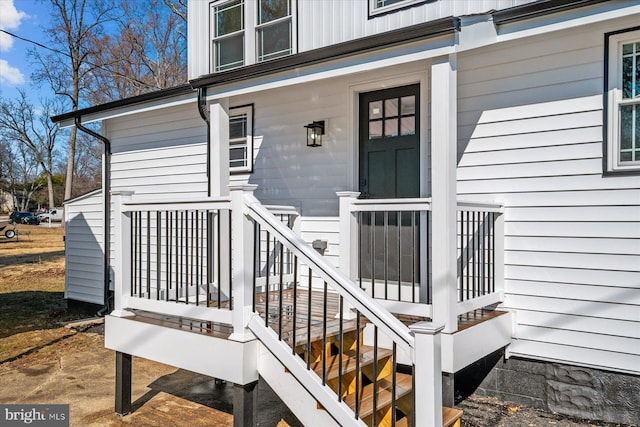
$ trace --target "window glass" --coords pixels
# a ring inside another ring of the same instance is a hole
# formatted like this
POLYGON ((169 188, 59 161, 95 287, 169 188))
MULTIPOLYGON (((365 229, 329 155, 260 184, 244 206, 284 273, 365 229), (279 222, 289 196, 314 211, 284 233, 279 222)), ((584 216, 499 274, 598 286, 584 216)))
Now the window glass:
POLYGON ((398 134, 398 122, 397 118, 392 118, 394 119, 386 119, 384 125, 384 133, 385 137, 390 137, 397 136, 398 134))
POLYGON ((232 172, 250 172, 252 160, 252 131, 251 127, 252 119, 252 106, 232 108, 230 111, 229 124, 229 157, 230 161, 229 165, 232 172))
MULTIPOLYGON (((632 103, 620 105, 619 138, 619 148, 620 162, 635 162, 640 161, 639 151, 640 149, 640 103, 632 103)), ((622 45, 622 74, 621 78, 622 82, 622 99, 631 101, 640 98, 640 43, 627 43, 622 45)))
POLYGON ((369 119, 378 119, 382 117, 382 101, 374 101, 369 103, 369 119))
POLYGON ((401 118, 401 135, 411 135, 415 134, 416 129, 415 128, 415 118, 416 117, 413 116, 409 117, 405 117, 401 118))
POLYGON ((379 121, 371 121, 369 124, 369 139, 381 138, 382 136, 382 121, 378 120, 379 121))
POLYGON ((398 116, 399 111, 398 106, 398 100, 397 98, 395 99, 389 99, 385 100, 385 109, 384 113, 385 117, 389 118, 390 117, 394 117, 398 116))
POLYGON ((416 105, 415 100, 415 96, 407 96, 401 98, 401 114, 404 115, 414 115, 415 113, 415 109, 416 105))
POLYGON ((228 37, 215 42, 216 62, 216 70, 221 71, 244 65, 244 34, 239 34, 239 35, 228 37))
POLYGON ((260 0, 258 10, 258 23, 263 24, 271 21, 289 16, 291 13, 289 0, 260 0))
POLYGON ((405 0, 376 0, 376 8, 380 8, 402 2, 407 1, 405 0))
POLYGON ((291 25, 290 21, 285 21, 261 28, 257 30, 258 40, 258 60, 263 61, 291 54, 291 25))
POLYGON ((215 7, 214 11, 215 17, 215 36, 218 37, 244 29, 244 15, 243 17, 244 4, 243 0, 236 0, 215 7))

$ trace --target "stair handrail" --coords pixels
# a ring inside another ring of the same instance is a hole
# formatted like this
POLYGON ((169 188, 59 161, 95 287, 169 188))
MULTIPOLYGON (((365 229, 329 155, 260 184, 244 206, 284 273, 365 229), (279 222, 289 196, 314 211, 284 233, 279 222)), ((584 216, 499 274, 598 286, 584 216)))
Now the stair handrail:
POLYGON ((415 346, 415 340, 408 327, 367 294, 342 272, 328 262, 305 241, 291 230, 280 223, 272 213, 262 205, 260 201, 251 194, 244 194, 248 216, 275 235, 281 240, 289 250, 311 267, 313 271, 329 284, 354 308, 364 315, 369 321, 388 334, 391 339, 415 358, 414 350, 415 346))

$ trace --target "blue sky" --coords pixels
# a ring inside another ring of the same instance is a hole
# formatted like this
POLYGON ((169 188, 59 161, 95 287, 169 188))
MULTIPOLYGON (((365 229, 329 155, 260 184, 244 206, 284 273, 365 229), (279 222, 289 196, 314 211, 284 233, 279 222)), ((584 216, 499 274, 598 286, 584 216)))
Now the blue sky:
MULTIPOLYGON (((6 99, 15 99, 18 95, 17 89, 23 89, 34 98, 31 102, 38 105, 39 98, 51 96, 48 86, 44 85, 40 88, 33 87, 31 80, 31 66, 26 52, 36 46, 29 43, 9 36, 0 32, 0 96, 6 99)), ((48 3, 35 0, 0 0, 0 28, 22 37, 42 43, 47 42, 43 30, 49 19, 49 7, 48 3)))

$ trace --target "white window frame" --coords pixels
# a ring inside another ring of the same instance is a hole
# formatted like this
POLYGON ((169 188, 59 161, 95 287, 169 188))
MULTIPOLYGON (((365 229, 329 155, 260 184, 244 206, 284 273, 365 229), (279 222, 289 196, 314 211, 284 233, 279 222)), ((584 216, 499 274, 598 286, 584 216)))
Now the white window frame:
POLYGON ((281 18, 258 25, 258 9, 260 5, 259 0, 243 0, 244 28, 239 31, 219 37, 215 37, 216 31, 215 12, 215 8, 230 2, 234 0, 219 0, 211 3, 210 8, 210 16, 211 46, 210 50, 211 60, 211 68, 212 72, 218 72, 241 68, 241 67, 288 56, 297 52, 297 0, 289 0, 290 4, 290 15, 285 17, 281 18), (258 43, 260 30, 289 20, 291 29, 290 40, 290 50, 289 54, 275 57, 270 57, 260 61, 258 57, 259 53, 258 43), (217 41, 240 33, 244 32, 244 42, 243 63, 236 66, 219 70, 216 62, 217 54, 215 47, 217 41))
POLYGON ((400 9, 404 9, 412 6, 418 4, 431 2, 436 0, 403 0, 396 3, 384 6, 378 7, 377 4, 379 0, 369 0, 369 16, 374 17, 378 15, 383 15, 400 9))
POLYGON ((216 37, 216 24, 217 26, 215 11, 216 9, 224 6, 237 0, 224 0, 222 1, 213 2, 210 6, 211 36, 211 58, 212 68, 215 72, 224 71, 244 66, 246 62, 246 51, 247 47, 246 38, 247 19, 246 18, 246 6, 247 0, 241 0, 240 5, 242 9, 243 24, 243 28, 235 32, 216 37), (244 50, 242 55, 243 61, 235 66, 231 66, 220 69, 217 61, 218 53, 216 47, 217 42, 237 36, 242 34, 244 50))
POLYGON ((622 94, 622 48, 624 44, 635 43, 640 42, 640 29, 639 29, 608 35, 608 49, 607 68, 608 74, 606 100, 607 98, 607 120, 606 149, 607 161, 606 167, 608 172, 640 171, 640 160, 622 162, 620 159, 620 121, 621 117, 620 110, 620 106, 631 105, 635 105, 640 109, 640 96, 629 99, 623 99, 622 94))
POLYGON ((242 138, 229 138, 229 149, 231 153, 232 148, 236 148, 239 146, 245 146, 245 166, 231 166, 231 154, 230 155, 230 173, 251 173, 253 170, 253 105, 245 105, 247 106, 231 107, 229 109, 229 117, 230 123, 233 118, 242 116, 246 116, 246 136, 242 138))

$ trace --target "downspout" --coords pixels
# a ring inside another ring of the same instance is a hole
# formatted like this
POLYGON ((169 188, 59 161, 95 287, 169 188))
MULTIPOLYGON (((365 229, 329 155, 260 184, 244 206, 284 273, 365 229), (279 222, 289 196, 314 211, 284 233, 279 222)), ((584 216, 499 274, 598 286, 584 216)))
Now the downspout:
POLYGON ((111 144, 109 139, 88 128, 84 127, 81 122, 81 117, 75 116, 75 124, 78 129, 97 139, 104 144, 105 149, 104 166, 104 173, 103 196, 104 204, 105 208, 104 213, 103 236, 104 248, 104 255, 103 266, 104 264, 103 277, 104 281, 103 288, 103 292, 104 306, 99 310, 97 314, 102 317, 111 311, 110 300, 109 281, 110 273, 109 269, 110 265, 110 210, 111 206, 110 201, 110 176, 111 144))
POLYGON ((210 152, 211 148, 210 145, 210 119, 206 104, 206 87, 199 87, 198 89, 197 104, 199 113, 201 117, 205 122, 207 126, 207 146, 206 150, 207 160, 206 168, 207 180, 207 193, 209 198, 211 195, 211 167, 210 152))

